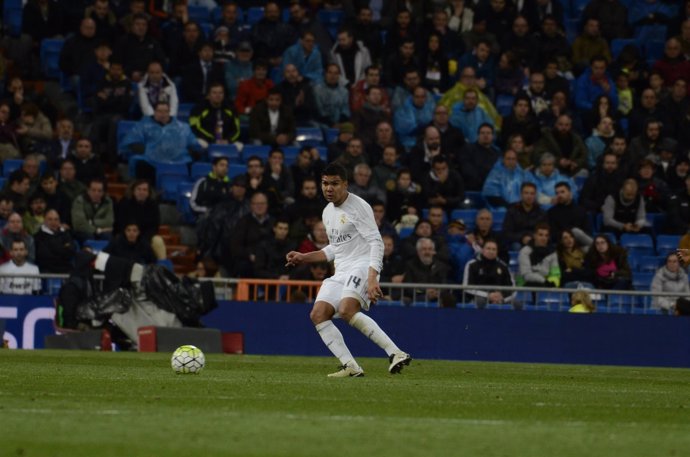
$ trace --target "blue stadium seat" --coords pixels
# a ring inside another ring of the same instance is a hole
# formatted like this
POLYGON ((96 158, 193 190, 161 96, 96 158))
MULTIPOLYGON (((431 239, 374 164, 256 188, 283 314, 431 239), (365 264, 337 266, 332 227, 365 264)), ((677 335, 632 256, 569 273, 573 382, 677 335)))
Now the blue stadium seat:
POLYGON ((611 53, 614 59, 616 59, 625 46, 631 45, 636 46, 639 51, 641 56, 643 54, 642 43, 635 39, 626 39, 618 38, 611 41, 611 53))
POLYGON ((339 129, 335 128, 328 128, 326 129, 325 130, 325 142, 327 145, 332 143, 336 141, 339 134, 339 129))
POLYGON ((2 169, 4 177, 9 177, 10 174, 16 170, 21 168, 23 163, 23 159, 5 159, 2 163, 2 169))
POLYGON ((189 176, 187 174, 163 173, 157 176, 156 186, 161 192, 161 196, 164 201, 176 202, 178 197, 178 186, 180 182, 189 180, 189 176))
POLYGON ((171 260, 169 259, 159 259, 157 262, 158 265, 162 266, 172 272, 174 272, 174 266, 171 260))
POLYGON ((485 207, 486 205, 485 201, 480 191, 465 191, 465 198, 462 205, 465 208, 471 208, 480 209, 485 207))
POLYGON ((228 175, 231 180, 237 176, 245 174, 247 171, 247 166, 244 164, 229 164, 228 175))
POLYGON ((644 272, 639 272, 633 271, 632 284, 634 290, 649 291, 651 286, 652 278, 653 280, 654 273, 644 272))
POLYGON ((515 97, 510 95, 504 94, 499 94, 496 99, 496 108, 500 115, 504 117, 510 115, 512 111, 512 107, 515 97))
POLYGON ((485 309, 490 310, 511 311, 515 309, 514 308, 512 304, 507 304, 487 303, 485 309))
POLYGON ((247 9, 245 23, 252 26, 259 22, 264 16, 264 7, 251 7, 247 9))
POLYGON ((63 279, 55 278, 48 278, 43 280, 43 290, 44 294, 51 295, 56 295, 58 294, 63 283, 63 279))
POLYGON ((492 230, 497 231, 501 231, 506 214, 507 211, 503 208, 499 208, 491 211, 493 220, 492 230))
POLYGON ((117 131, 116 135, 118 152, 120 151, 120 146, 126 134, 138 123, 135 121, 119 120, 117 127, 117 131))
POLYGON ((468 230, 472 230, 475 225, 475 221, 478 210, 476 209, 456 209, 451 212, 451 220, 462 219, 465 223, 468 229, 468 230))
POLYGON ((21 0, 5 0, 3 7, 3 21, 10 35, 14 37, 19 37, 22 31, 23 11, 22 12, 23 4, 21 0))
POLYGON ((3 175, 3 177, 0 177, 0 190, 1 192, 4 188, 7 181, 7 177, 6 179, 3 175))
POLYGON ((194 104, 188 103, 180 103, 178 106, 177 119, 181 121, 188 122, 190 115, 192 108, 193 110, 194 104))
MULTIPOLYGON (((219 25, 222 20, 222 6, 218 6, 212 10, 210 14, 212 23, 216 26, 219 25)), ((242 23, 244 17, 243 13, 241 10, 241 8, 237 7, 238 18, 242 23)))
POLYGON ((458 302, 460 303, 456 303, 456 308, 461 309, 477 309, 477 305, 475 303, 471 302, 466 303, 462 303, 458 302))
POLYGON ((403 302, 398 300, 380 300, 376 302, 376 306, 386 306, 401 307, 405 306, 403 302))
POLYGON ((178 210, 182 214, 185 221, 190 224, 195 222, 196 218, 196 214, 192 210, 190 203, 190 198, 194 183, 186 181, 178 182, 177 193, 177 197, 176 206, 178 210))
POLYGON ((658 233, 662 232, 665 226, 666 220, 666 213, 647 213, 647 223, 652 229, 653 233, 658 233))
POLYGON ((284 162, 286 166, 290 166, 295 163, 296 159, 299 154, 301 147, 297 146, 287 146, 282 148, 284 155, 284 162))
POLYGON ((212 41, 213 39, 213 32, 215 27, 213 23, 207 22, 200 22, 199 25, 201 29, 203 34, 206 38, 208 40, 212 41))
POLYGON ((158 183, 162 175, 166 174, 171 175, 175 175, 187 178, 189 175, 189 169, 187 163, 167 163, 157 162, 153 164, 156 170, 156 182, 158 183))
POLYGON ((84 241, 84 247, 86 247, 91 248, 91 249, 94 253, 98 253, 102 251, 108 244, 109 242, 106 240, 105 240, 88 239, 84 241))
POLYGON ((663 57, 664 53, 665 45, 665 41, 660 41, 652 40, 644 44, 645 52, 647 60, 651 60, 655 61, 663 57))
POLYGON ((665 41, 667 33, 667 26, 663 25, 643 25, 635 28, 634 33, 634 37, 642 43, 647 43, 653 41, 665 41))
POLYGON ((401 240, 406 238, 411 235, 414 231, 414 227, 404 227, 399 230, 399 231, 398 235, 401 240))
POLYGON ((324 139, 322 130, 320 128, 306 127, 297 127, 296 132, 296 142, 303 146, 324 146, 324 139))
POLYGON ((212 168, 212 164, 208 162, 194 162, 191 167, 191 170, 190 174, 191 180, 195 182, 199 179, 206 176, 211 172, 212 168))
POLYGON ((628 313, 636 302, 636 297, 628 295, 618 295, 612 294, 608 295, 607 299, 609 311, 614 311, 628 313))
POLYGON ((563 304, 569 305, 569 300, 568 295, 564 293, 548 292, 537 292, 537 305, 547 306, 551 310, 558 311, 563 304))
POLYGON ((654 255, 643 255, 638 258, 638 261, 636 266, 636 270, 640 272, 649 272, 653 273, 665 263, 665 257, 661 257, 654 255))
POLYGON ((254 156, 258 157, 265 163, 268 158, 271 148, 270 146, 264 145, 245 145, 242 151, 242 158, 245 163, 250 157, 254 156))
POLYGON ((229 163, 242 163, 241 153, 235 144, 210 144, 208 150, 209 161, 217 157, 226 157, 229 163))
POLYGON ((344 11, 340 10, 328 10, 322 9, 318 11, 318 16, 319 22, 323 24, 327 29, 332 38, 336 39, 337 32, 343 21, 344 15, 344 11))
POLYGON ((514 302, 523 306, 523 307, 529 305, 534 305, 533 300, 533 295, 531 292, 519 291, 520 292, 516 292, 514 302))
POLYGON ((657 255, 664 256, 677 249, 679 246, 681 235, 659 235, 656 237, 656 241, 657 255))
POLYGON ((198 23, 209 22, 211 16, 208 9, 203 6, 190 5, 186 8, 188 8, 188 15, 190 20, 198 23))
POLYGON ((517 272, 519 267, 518 262, 519 251, 509 251, 509 269, 513 272, 517 272))
POLYGON ((60 39, 46 39, 41 42, 40 55, 41 69, 46 78, 56 80, 60 80, 61 72, 59 68, 59 59, 62 48, 64 44, 64 40, 60 39))
POLYGON ((625 248, 630 252, 634 252, 643 255, 654 255, 655 253, 653 240, 651 236, 646 234, 639 234, 623 233, 620 238, 620 245, 625 248))
POLYGON ((549 307, 548 305, 538 304, 535 305, 531 304, 526 304, 521 308, 525 311, 550 311, 549 307))
POLYGON ((579 17, 575 18, 565 18, 565 28, 566 36, 568 43, 572 45, 576 38, 579 32, 579 24, 580 18, 579 17))

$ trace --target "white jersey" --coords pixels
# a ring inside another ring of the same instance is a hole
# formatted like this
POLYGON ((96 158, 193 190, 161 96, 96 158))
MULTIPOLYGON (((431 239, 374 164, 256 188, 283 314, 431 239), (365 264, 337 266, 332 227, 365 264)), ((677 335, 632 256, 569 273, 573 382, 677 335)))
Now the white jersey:
MULTIPOLYGON (((0 277, 0 293, 14 295, 30 295, 35 291, 37 292, 41 290, 41 282, 40 278, 17 277, 0 277)), ((39 275, 39 270, 37 266, 26 262, 21 266, 17 266, 12 260, 0 265, 0 275, 39 275)))
POLYGON ((344 202, 339 207, 330 202, 323 211, 322 219, 326 229, 329 241, 329 245, 322 249, 329 261, 335 260, 336 272, 348 271, 354 268, 371 267, 380 273, 382 268, 383 260, 383 241, 375 221, 371 206, 359 196, 349 193, 344 202))

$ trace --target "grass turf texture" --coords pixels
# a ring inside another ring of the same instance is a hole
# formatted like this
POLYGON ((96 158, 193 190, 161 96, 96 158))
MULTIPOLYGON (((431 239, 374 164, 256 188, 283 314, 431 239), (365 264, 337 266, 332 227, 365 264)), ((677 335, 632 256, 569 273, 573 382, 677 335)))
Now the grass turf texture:
POLYGON ((531 456, 683 456, 690 450, 690 370, 415 360, 401 375, 390 376, 384 359, 361 359, 368 375, 363 378, 327 379, 325 375, 335 369, 333 358, 207 355, 206 369, 199 375, 175 375, 169 365, 170 354, 110 353, 67 351, 0 351, 0 456, 317 456, 531 456))

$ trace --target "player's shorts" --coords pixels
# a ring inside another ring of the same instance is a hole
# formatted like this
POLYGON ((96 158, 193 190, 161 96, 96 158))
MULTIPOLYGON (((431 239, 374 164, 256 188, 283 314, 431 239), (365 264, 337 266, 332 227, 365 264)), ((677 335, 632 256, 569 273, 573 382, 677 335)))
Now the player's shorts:
POLYGON ((370 305, 370 301, 367 294, 369 266, 366 266, 337 273, 333 276, 325 280, 321 286, 315 301, 324 301, 332 305, 337 312, 340 301, 344 298, 350 297, 357 299, 364 310, 368 310, 370 305))

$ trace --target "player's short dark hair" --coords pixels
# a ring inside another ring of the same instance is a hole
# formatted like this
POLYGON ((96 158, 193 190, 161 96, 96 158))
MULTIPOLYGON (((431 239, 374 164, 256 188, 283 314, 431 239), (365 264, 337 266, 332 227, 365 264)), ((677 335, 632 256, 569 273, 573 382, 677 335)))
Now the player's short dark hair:
POLYGON ((336 176, 340 177, 344 181, 348 181, 348 173, 345 167, 338 163, 329 163, 324 169, 321 176, 336 176))

